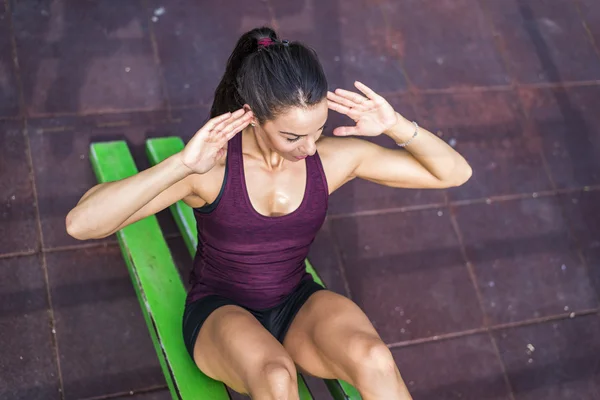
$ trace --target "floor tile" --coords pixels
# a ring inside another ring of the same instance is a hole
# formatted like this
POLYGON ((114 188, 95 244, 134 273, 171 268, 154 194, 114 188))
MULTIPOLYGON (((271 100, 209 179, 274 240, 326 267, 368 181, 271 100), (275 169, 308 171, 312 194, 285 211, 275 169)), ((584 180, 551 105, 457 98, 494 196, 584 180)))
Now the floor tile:
POLYGON ((39 247, 39 238, 33 187, 30 177, 30 171, 26 144, 21 121, 0 121, 0 253, 7 253, 33 251, 39 247))
POLYGON ((417 97, 417 111, 423 119, 422 124, 432 132, 436 132, 466 158, 473 170, 473 175, 467 183, 459 187, 447 190, 452 200, 459 200, 538 191, 551 189, 551 184, 544 169, 541 153, 542 144, 539 136, 525 131, 523 118, 516 95, 511 91, 491 91, 451 94, 438 94, 422 95, 417 97))
POLYGON ((559 188, 576 187, 600 183, 600 116, 595 105, 600 103, 600 87, 596 86, 574 87, 566 89, 521 89, 521 95, 526 111, 530 117, 531 126, 541 138, 544 154, 554 181, 559 188))
POLYGON ((507 56, 510 71, 519 82, 527 83, 593 80, 600 78, 600 61, 589 39, 576 8, 576 3, 550 0, 508 0, 506 1, 489 1, 484 3, 489 12, 490 20, 502 43, 507 56))
POLYGON ((576 3, 579 8, 581 16, 586 24, 586 30, 588 30, 597 49, 600 44, 600 4, 594 0, 580 0, 576 3))
POLYGON ((491 341, 487 334, 481 334, 391 349, 405 383, 415 400, 433 399, 438 400, 454 399, 469 400, 511 400, 502 370, 502 366, 491 341))
POLYGON ((56 0, 33 8, 29 2, 13 2, 13 20, 19 61, 27 111, 29 115, 53 113, 84 113, 130 109, 152 109, 165 107, 159 70, 155 62, 148 26, 148 20, 139 2, 126 2, 117 7, 103 1, 83 2, 75 0, 56 0))
POLYGON ((0 332, 1 330, 0 343, 0 398, 8 400, 17 399, 36 399, 43 400, 60 399, 58 370, 50 326, 48 300, 40 256, 13 257, 0 260, 0 332))
POLYGON ((57 252, 47 254, 47 264, 56 322, 57 338, 64 384, 65 398, 69 399, 105 395, 163 385, 164 379, 133 287, 119 248, 114 246, 72 251, 57 252))
POLYGON ((397 50, 387 34, 387 29, 382 11, 365 0, 353 0, 341 2, 326 0, 318 3, 314 0, 310 0, 298 4, 290 2, 275 2, 273 6, 275 15, 283 37, 300 41, 315 49, 328 77, 330 89, 334 89, 339 87, 354 90, 353 81, 359 80, 374 90, 387 93, 405 89, 406 84, 398 57, 397 50))
POLYGON ((546 399, 550 400, 575 399, 597 399, 600 393, 600 319, 596 314, 557 321, 553 321, 494 332, 500 353, 513 389, 515 400, 531 400, 546 399))
POLYGON ((9 117, 19 115, 19 101, 18 86, 14 64, 13 51, 11 40, 10 23, 10 16, 6 8, 5 2, 0 5, 0 117, 9 117))
MULTIPOLYGON (((143 170, 149 166, 145 151, 145 140, 150 137, 168 136, 171 132, 167 125, 114 128, 92 128, 86 125, 79 128, 75 125, 74 129, 59 132, 45 133, 43 129, 31 129, 29 134, 40 205, 39 208, 45 247, 52 247, 81 244, 82 242, 70 237, 65 229, 65 218, 68 213, 77 203, 83 194, 97 183, 89 158, 89 147, 91 143, 115 140, 126 140, 134 157, 139 170, 143 170), (70 182, 65 187, 64 182, 70 182)), ((167 210, 159 213, 159 220, 165 234, 177 233, 177 229, 167 210)), ((101 241, 115 241, 114 236, 101 241)))
POLYGON ((352 298, 367 314, 386 343, 397 342, 482 327, 482 316, 479 304, 446 209, 427 210, 339 219, 333 220, 333 231, 342 251, 344 265, 348 279, 352 298))
MULTIPOLYGON (((441 204, 445 202, 444 192, 440 190, 399 189, 384 186, 362 179, 354 179, 337 190, 331 195, 328 212, 332 215, 345 214, 360 212, 429 204, 441 204)), ((399 96, 386 96, 386 100, 393 106, 395 110, 409 120, 419 120, 407 94, 399 96)), ((349 118, 331 110, 327 124, 329 133, 339 126, 354 126, 353 121, 349 118)), ((372 138, 361 138, 375 143, 381 146, 401 151, 391 139, 385 135, 372 138)))
POLYGON ((328 289, 345 296, 349 296, 346 290, 339 251, 332 235, 330 221, 325 221, 325 223, 317 235, 310 248, 308 259, 328 289))
POLYGON ((197 104, 212 104, 214 92, 225 70, 226 63, 240 36, 253 28, 271 24, 268 8, 264 2, 236 2, 231 0, 221 1, 216 5, 208 7, 201 3, 191 0, 177 0, 166 3, 159 0, 149 0, 147 12, 154 22, 152 28, 155 32, 159 55, 168 90, 170 102, 174 106, 197 104))
POLYGON ((578 239, 585 259, 587 264, 587 272, 594 288, 598 298, 600 298, 600 195, 600 191, 581 191, 562 195, 561 199, 575 235, 578 239))
POLYGON ((597 307, 598 302, 586 269, 577 254, 568 231, 569 227, 556 197, 515 200, 485 204, 475 204, 454 209, 466 248, 467 255, 474 266, 485 309, 491 324, 506 323, 560 314, 597 307))
POLYGON ((114 398, 116 400, 172 400, 172 397, 168 389, 159 390, 155 391, 140 393, 114 398))
POLYGON ((441 1, 435 0, 406 0, 404 1, 388 1, 381 4, 393 43, 398 49, 410 81, 419 88, 438 88, 503 85, 510 79, 504 69, 501 57, 496 48, 493 36, 479 2, 475 0, 441 1))

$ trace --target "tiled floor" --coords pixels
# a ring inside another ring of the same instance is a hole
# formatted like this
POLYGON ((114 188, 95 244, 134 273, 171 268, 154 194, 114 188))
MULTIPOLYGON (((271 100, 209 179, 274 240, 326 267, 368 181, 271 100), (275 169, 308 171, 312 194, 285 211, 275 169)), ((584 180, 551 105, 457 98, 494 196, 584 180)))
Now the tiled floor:
MULTIPOLYGON (((475 170, 472 179, 462 187, 436 191, 391 189, 355 181, 331 196, 329 219, 315 242, 310 258, 331 288, 354 299, 367 313, 389 346, 415 399, 600 400, 600 394, 600 126, 600 2, 592 0, 304 0, 299 2, 266 0, 203 2, 191 0, 158 1, 6 0, 0 4, 0 399, 168 399, 169 395, 115 238, 82 243, 67 236, 63 217, 94 180, 87 153, 90 142, 126 138, 140 167, 145 168, 144 139, 172 134, 188 139, 204 121, 214 88, 237 36, 258 25, 271 24, 286 38, 305 41, 318 51, 332 87, 349 87, 358 78, 384 95, 401 113, 429 128, 464 154, 475 170)), ((171 217, 162 212, 159 218, 182 270, 191 262, 171 217)), ((329 399, 321 382, 311 379, 309 384, 317 399, 329 399)), ((347 121, 333 114, 329 129, 347 121)))

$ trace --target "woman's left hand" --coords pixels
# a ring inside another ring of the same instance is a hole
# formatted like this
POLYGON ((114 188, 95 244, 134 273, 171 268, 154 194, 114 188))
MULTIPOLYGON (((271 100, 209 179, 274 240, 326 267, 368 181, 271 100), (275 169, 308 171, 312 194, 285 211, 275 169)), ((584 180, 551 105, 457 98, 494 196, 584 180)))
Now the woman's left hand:
POLYGON ((351 127, 347 126, 334 128, 333 134, 337 136, 347 136, 351 135, 368 136, 377 136, 393 127, 402 118, 387 101, 365 85, 360 82, 356 81, 355 85, 367 98, 359 94, 342 89, 336 89, 335 93, 329 91, 327 95, 329 108, 340 113, 348 116, 355 121, 356 126, 351 127))

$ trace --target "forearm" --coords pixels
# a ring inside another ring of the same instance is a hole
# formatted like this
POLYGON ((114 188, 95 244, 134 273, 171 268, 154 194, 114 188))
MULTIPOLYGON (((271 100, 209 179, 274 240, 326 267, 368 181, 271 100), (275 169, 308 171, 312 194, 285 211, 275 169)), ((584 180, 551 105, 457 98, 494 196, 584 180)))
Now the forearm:
POLYGON ((71 210, 66 218, 67 231, 74 237, 86 237, 91 234, 95 237, 100 237, 111 232, 117 228, 131 216, 166 189, 189 175, 189 169, 181 163, 178 153, 155 166, 123 180, 101 184, 94 187, 84 194, 76 207, 71 210))
MULTIPOLYGON (((414 158, 434 176, 438 179, 445 182, 454 182, 458 184, 464 183, 471 175, 471 168, 465 159, 456 151, 444 141, 424 128, 419 126, 417 135, 408 145, 404 147, 414 158)), ((384 133, 399 144, 405 143, 411 139, 415 132, 415 128, 414 124, 398 114, 398 121, 394 127, 384 133)))

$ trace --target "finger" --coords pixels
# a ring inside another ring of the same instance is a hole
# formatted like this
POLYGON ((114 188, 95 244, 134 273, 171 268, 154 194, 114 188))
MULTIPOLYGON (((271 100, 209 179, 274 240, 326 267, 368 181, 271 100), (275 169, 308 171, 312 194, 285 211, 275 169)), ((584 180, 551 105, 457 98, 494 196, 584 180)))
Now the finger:
POLYGON ((225 141, 228 141, 250 124, 250 118, 246 121, 241 123, 241 124, 225 134, 225 141))
POLYGON ((342 97, 347 99, 353 101, 354 103, 361 104, 369 100, 363 96, 356 93, 343 89, 339 89, 339 88, 335 90, 335 94, 342 97))
POLYGON ((361 110, 352 109, 335 102, 328 100, 328 108, 338 112, 342 114, 346 115, 355 120, 357 120, 361 114, 361 110))
POLYGON ((231 114, 230 117, 224 120, 214 127, 212 130, 217 133, 228 129, 227 127, 236 122, 238 119, 243 118, 249 118, 248 113, 246 113, 244 109, 240 109, 231 114))
POLYGON ((231 122, 221 130, 221 133, 225 135, 229 135, 229 134, 237 132, 242 129, 244 128, 250 123, 252 116, 251 114, 247 114, 231 122))
POLYGON ((343 127, 338 127, 333 130, 333 134, 336 136, 346 136, 355 135, 359 133, 359 131, 357 127, 351 127, 345 126, 343 127))
POLYGON ((360 104, 331 92, 328 92, 328 100, 330 100, 337 103, 345 106, 349 108, 358 108, 362 109, 364 108, 363 104, 360 104))
POLYGON ((205 126, 210 130, 215 129, 213 128, 221 122, 230 118, 231 114, 230 112, 229 112, 216 117, 215 117, 208 121, 206 125, 205 126))
POLYGON ((369 99, 374 100, 378 99, 380 96, 375 92, 371 89, 362 83, 358 81, 355 81, 354 84, 357 89, 361 91, 364 95, 368 97, 369 99))

